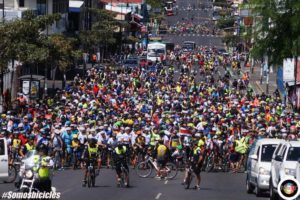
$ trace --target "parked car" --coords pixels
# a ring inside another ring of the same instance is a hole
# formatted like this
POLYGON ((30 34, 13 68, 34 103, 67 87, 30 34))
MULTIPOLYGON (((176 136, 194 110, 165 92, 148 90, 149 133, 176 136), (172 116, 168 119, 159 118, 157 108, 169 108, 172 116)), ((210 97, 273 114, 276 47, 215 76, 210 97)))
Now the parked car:
POLYGON ((270 189, 270 199, 273 200, 278 199, 278 183, 283 179, 288 176, 296 178, 296 167, 298 163, 298 161, 300 157, 300 141, 284 141, 279 144, 274 153, 272 157, 271 166, 271 171, 270 186, 269 191, 270 189))
POLYGON ((264 191, 268 190, 269 188, 270 173, 271 169, 271 164, 272 156, 275 150, 279 143, 283 141, 284 140, 274 139, 258 139, 252 146, 250 150, 247 162, 247 166, 246 187, 247 193, 251 193, 256 190, 256 195, 258 196, 264 191))

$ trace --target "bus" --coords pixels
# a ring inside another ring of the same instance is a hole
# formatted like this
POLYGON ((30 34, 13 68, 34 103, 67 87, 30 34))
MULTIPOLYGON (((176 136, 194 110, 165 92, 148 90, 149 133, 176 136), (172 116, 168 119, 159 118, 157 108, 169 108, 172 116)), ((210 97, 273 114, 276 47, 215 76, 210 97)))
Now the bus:
POLYGON ((152 61, 150 62, 154 62, 158 61, 161 62, 166 59, 166 44, 159 42, 152 42, 148 44, 147 51, 147 60, 152 61), (163 60, 161 60, 161 58, 163 55, 163 60))
POLYGON ((187 52, 194 51, 196 48, 196 43, 192 41, 185 41, 183 44, 183 51, 187 52))

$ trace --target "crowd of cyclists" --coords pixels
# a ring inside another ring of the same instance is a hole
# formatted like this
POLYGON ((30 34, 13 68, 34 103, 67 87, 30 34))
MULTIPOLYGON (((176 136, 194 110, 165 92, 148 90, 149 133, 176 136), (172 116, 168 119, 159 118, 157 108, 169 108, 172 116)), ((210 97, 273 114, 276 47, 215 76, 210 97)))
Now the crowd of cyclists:
MULTIPOLYGON (((121 169, 125 168, 129 171, 130 166, 135 167, 149 155, 157 161, 159 169, 163 169, 167 162, 173 162, 179 170, 191 166, 197 178, 196 188, 200 188, 200 172, 204 170, 208 171, 230 171, 234 173, 245 169, 245 159, 250 146, 257 138, 267 137, 297 139, 300 126, 300 118, 298 114, 287 110, 279 95, 254 94, 252 89, 248 86, 249 74, 241 74, 239 79, 235 80, 227 70, 225 74, 215 75, 223 67, 227 69, 240 63, 234 56, 221 55, 214 49, 203 47, 191 52, 185 52, 178 48, 169 54, 167 64, 156 63, 146 66, 138 66, 133 69, 112 68, 108 65, 103 68, 92 68, 87 71, 85 76, 77 76, 62 90, 58 90, 53 98, 49 96, 32 103, 20 93, 17 99, 23 99, 17 108, 3 113, 0 120, 1 128, 0 136, 7 139, 10 151, 10 160, 11 164, 24 157, 26 153, 42 146, 47 148, 47 154, 53 158, 55 170, 76 169, 87 169, 91 162, 96 166, 98 175, 99 170, 104 167, 110 168, 115 166, 117 182, 119 185, 121 169), (238 87, 238 81, 243 81, 247 84, 243 87, 238 87), (190 72, 192 68, 197 69, 195 74, 190 72), (179 71, 176 75, 174 70, 185 68, 179 71)), ((164 178, 165 174, 158 170, 157 177, 164 178)), ((87 170, 84 170, 84 186, 86 182, 87 170)), ((130 185, 127 175, 126 187, 130 185)))
POLYGON ((169 26, 168 31, 168 33, 173 34, 179 35, 186 34, 191 34, 210 35, 219 35, 221 34, 220 30, 216 28, 214 21, 208 20, 202 20, 202 22, 196 23, 193 22, 193 20, 189 20, 187 21, 179 21, 175 24, 171 26, 169 26))

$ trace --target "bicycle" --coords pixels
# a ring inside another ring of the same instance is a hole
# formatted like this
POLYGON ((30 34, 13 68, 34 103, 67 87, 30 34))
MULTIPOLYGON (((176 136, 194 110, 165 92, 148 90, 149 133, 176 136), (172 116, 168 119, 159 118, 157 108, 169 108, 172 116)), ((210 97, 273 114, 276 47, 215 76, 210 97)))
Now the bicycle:
POLYGON ((185 189, 189 189, 191 183, 194 177, 194 175, 193 170, 191 164, 187 169, 186 167, 187 172, 187 176, 185 182, 184 181, 185 189))
POLYGON ((95 169, 93 163, 95 162, 90 162, 89 166, 88 167, 87 180, 87 184, 89 188, 91 187, 95 187, 95 178, 96 174, 95 173, 95 169))
MULTIPOLYGON (((8 169, 8 176, 9 174, 8 178, 3 182, 8 183, 12 183, 16 180, 18 171, 17 170, 15 164, 9 164, 8 169)), ((19 166, 20 168, 20 165, 19 166)))
MULTIPOLYGON (((139 163, 136 168, 137 175, 142 178, 146 178, 150 176, 152 174, 153 168, 154 168, 158 173, 159 169, 157 165, 157 163, 151 156, 147 155, 145 159, 145 161, 139 163)), ((164 172, 161 174, 164 174, 167 179, 171 179, 175 178, 178 172, 176 165, 170 162, 168 162, 164 168, 159 171, 164 172)))
POLYGON ((123 163, 121 163, 121 169, 120 182, 119 186, 122 187, 129 187, 129 174, 128 170, 124 167, 123 163))

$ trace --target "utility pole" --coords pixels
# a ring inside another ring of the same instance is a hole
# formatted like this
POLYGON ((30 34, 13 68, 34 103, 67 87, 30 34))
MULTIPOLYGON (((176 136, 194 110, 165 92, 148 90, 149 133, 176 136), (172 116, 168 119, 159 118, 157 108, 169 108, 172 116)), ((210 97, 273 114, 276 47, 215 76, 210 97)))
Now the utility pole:
POLYGON ((2 21, 4 24, 5 20, 5 1, 3 0, 2 3, 2 21))

